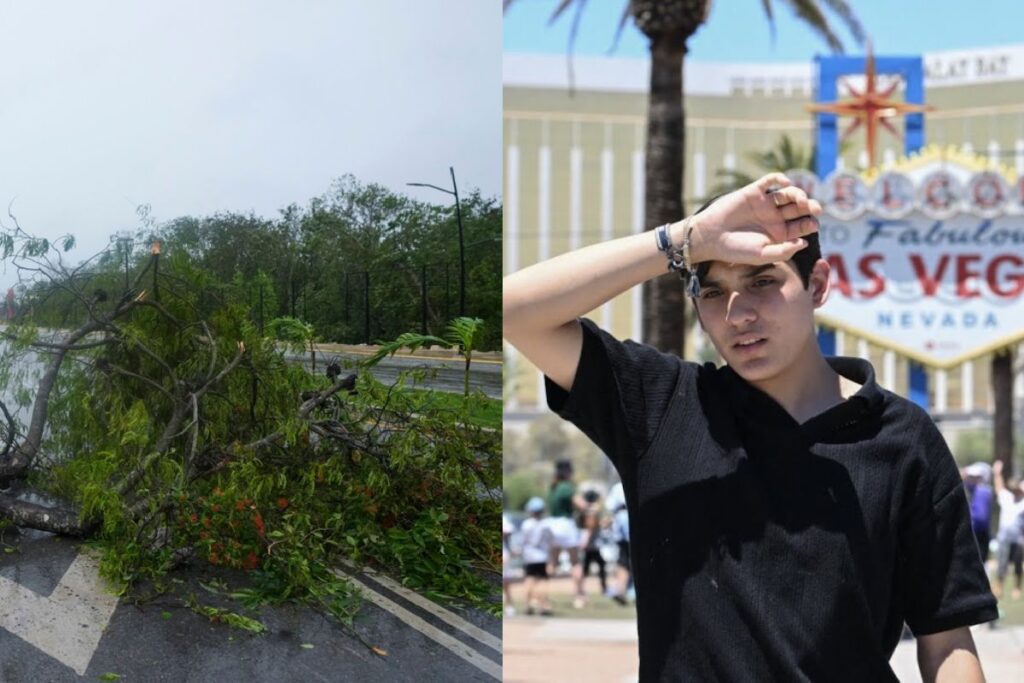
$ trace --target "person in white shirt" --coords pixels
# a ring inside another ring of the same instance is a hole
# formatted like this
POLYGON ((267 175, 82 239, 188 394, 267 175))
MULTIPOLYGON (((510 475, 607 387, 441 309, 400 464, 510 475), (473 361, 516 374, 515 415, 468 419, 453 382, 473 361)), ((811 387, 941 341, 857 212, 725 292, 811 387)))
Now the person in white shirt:
POLYGON ((617 544, 619 552, 614 580, 608 591, 607 595, 623 606, 628 604, 628 592, 630 580, 629 535, 629 520, 622 483, 620 482, 613 486, 608 495, 606 502, 606 509, 613 514, 611 528, 613 537, 617 544))
POLYGON ((543 499, 535 497, 529 500, 525 509, 531 516, 523 522, 521 529, 523 536, 522 556, 524 564, 527 608, 526 614, 531 615, 538 613, 544 617, 552 614, 550 602, 547 593, 548 563, 554 544, 554 536, 545 516, 546 505, 543 499))
POLYGON ((1021 599, 1024 558, 1024 488, 1019 480, 1015 479, 1006 482, 1003 477, 1003 461, 996 461, 993 466, 994 481, 997 499, 1000 510, 999 527, 997 536, 998 546, 996 581, 992 591, 998 598, 1002 598, 1003 586, 1010 564, 1014 565, 1015 583, 1012 593, 1012 600, 1021 599))

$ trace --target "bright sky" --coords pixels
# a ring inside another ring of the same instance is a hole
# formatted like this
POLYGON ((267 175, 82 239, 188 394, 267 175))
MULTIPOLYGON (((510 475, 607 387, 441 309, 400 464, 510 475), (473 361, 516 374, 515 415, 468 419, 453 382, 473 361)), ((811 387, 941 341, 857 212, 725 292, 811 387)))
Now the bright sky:
MULTIPOLYGON (((137 229, 136 205, 149 204, 157 221, 221 211, 253 212, 270 218, 290 202, 304 203, 327 190, 332 180, 346 173, 435 203, 450 203, 449 196, 424 188, 406 188, 406 181, 450 185, 449 166, 454 166, 461 193, 476 187, 491 197, 501 193, 501 4, 476 0, 294 1, 246 0, 135 2, 128 0, 33 2, 0 1, 0 215, 7 225, 7 204, 25 230, 51 238, 70 232, 79 240, 74 261, 101 249, 114 231, 137 229)), ((14 275, 0 271, 0 286, 6 289, 14 275)))
MULTIPOLYGON (((1019 0, 988 0, 971 4, 946 0, 850 0, 850 4, 873 43, 876 54, 903 55, 937 51, 1017 44, 1024 42, 1024 3, 1019 0)), ((773 0, 776 31, 774 45, 760 0, 718 0, 713 3, 710 17, 689 42, 688 60, 715 62, 779 62, 810 61, 817 53, 826 54, 826 44, 800 22, 785 3, 773 0)), ((566 12, 552 27, 547 24, 556 0, 515 0, 504 18, 504 49, 508 52, 565 54, 573 12, 566 12)), ((585 8, 575 49, 576 54, 600 56, 608 53, 626 0, 589 0, 585 8)), ((647 41, 629 22, 614 55, 634 57, 647 57, 647 41)), ((840 29, 840 19, 825 12, 846 47, 847 53, 861 53, 848 33, 840 29)))

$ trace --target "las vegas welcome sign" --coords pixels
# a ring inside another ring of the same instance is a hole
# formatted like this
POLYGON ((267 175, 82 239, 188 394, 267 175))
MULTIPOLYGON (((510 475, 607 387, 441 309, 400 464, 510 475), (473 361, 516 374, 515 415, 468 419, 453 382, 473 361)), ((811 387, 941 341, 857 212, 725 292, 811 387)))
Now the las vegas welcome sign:
POLYGON ((1024 178, 976 156, 931 147, 912 157, 863 174, 837 170, 822 182, 808 171, 788 171, 790 178, 824 204, 820 233, 822 253, 831 266, 831 295, 816 317, 820 324, 849 332, 935 368, 948 368, 1024 339, 1024 178))

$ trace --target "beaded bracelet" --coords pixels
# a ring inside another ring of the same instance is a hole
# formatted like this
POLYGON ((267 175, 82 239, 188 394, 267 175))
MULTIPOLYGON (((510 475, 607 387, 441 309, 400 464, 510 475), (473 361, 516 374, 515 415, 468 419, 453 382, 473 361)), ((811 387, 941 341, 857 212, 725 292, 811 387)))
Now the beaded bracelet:
POLYGON ((683 219, 684 242, 680 248, 675 248, 672 244, 669 229, 671 224, 665 224, 655 229, 655 236, 658 249, 666 254, 668 261, 668 270, 680 273, 682 279, 687 280, 686 291, 689 296, 694 297, 698 295, 700 287, 699 280, 691 262, 691 238, 694 227, 693 216, 683 219))

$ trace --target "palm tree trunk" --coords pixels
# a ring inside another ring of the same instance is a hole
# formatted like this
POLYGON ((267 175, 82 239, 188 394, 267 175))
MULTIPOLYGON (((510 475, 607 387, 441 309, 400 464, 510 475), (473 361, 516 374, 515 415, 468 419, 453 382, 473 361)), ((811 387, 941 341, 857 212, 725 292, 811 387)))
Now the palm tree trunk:
MULTIPOLYGON (((651 37, 651 68, 645 167, 645 224, 650 230, 664 223, 679 221, 683 216, 684 141, 685 135, 683 99, 683 62, 686 36, 680 32, 668 32, 651 37)), ((666 274, 643 284, 643 341, 662 351, 683 355, 685 340, 685 308, 682 282, 676 274, 666 274)))
POLYGON ((1004 475, 1008 478, 1013 476, 1013 443, 1014 439, 1013 428, 1013 355, 1010 348, 994 354, 991 362, 993 395, 995 404, 994 417, 994 460, 1001 460, 1004 464, 1004 475))

